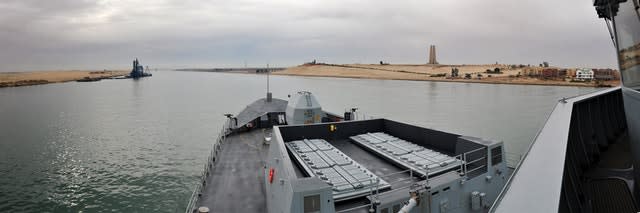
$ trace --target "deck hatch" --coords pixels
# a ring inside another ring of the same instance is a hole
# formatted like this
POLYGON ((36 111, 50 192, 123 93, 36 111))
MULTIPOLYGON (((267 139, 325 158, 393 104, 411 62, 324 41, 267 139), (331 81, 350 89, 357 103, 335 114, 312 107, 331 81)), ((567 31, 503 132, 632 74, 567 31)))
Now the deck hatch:
POLYGON ((318 177, 325 182, 333 187, 333 195, 335 201, 343 200, 367 195, 377 187, 380 190, 390 188, 388 183, 358 163, 354 161, 348 156, 323 139, 306 139, 302 140, 298 140, 285 143, 285 145, 308 175, 318 177), (376 184, 376 180, 381 181, 376 184))
POLYGON ((354 142, 383 157, 393 161, 397 164, 420 174, 423 176, 427 174, 432 175, 439 174, 449 170, 459 168, 464 161, 430 149, 421 146, 398 138, 382 132, 378 132, 374 133, 370 133, 362 134, 350 137, 354 142))

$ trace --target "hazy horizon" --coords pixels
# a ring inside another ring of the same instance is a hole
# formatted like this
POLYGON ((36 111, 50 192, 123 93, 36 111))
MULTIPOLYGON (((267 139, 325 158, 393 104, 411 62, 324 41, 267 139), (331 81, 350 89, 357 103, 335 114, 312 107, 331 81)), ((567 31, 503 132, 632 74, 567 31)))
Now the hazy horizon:
POLYGON ((311 60, 332 63, 376 63, 381 60, 394 64, 426 64, 429 45, 437 45, 438 61, 443 64, 521 64, 536 65, 548 60, 552 66, 569 67, 617 68, 614 49, 604 22, 598 18, 590 1, 571 0, 562 2, 550 1, 517 2, 506 0, 461 2, 385 1, 290 1, 280 0, 267 2, 248 0, 225 2, 196 0, 151 2, 138 0, 128 1, 97 1, 63 0, 59 1, 7 0, 0 3, 0 72, 35 70, 90 69, 95 70, 128 68, 132 60, 137 57, 143 65, 153 68, 193 68, 263 66, 267 63, 274 67, 295 66, 311 60))

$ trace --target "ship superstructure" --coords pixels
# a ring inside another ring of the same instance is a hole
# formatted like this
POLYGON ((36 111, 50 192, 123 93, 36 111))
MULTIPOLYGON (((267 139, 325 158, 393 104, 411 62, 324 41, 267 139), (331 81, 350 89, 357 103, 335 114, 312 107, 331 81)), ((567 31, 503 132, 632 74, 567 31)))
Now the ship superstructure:
POLYGON ((510 170, 506 165, 504 154, 504 144, 500 141, 488 140, 429 129, 381 118, 357 120, 345 119, 354 117, 355 109, 340 116, 324 111, 313 94, 304 91, 293 94, 289 101, 268 97, 256 101, 248 106, 236 116, 230 115, 213 146, 213 150, 203 173, 202 184, 196 189, 186 212, 375 212, 382 213, 397 212, 402 209, 407 212, 486 212, 507 180, 510 170))

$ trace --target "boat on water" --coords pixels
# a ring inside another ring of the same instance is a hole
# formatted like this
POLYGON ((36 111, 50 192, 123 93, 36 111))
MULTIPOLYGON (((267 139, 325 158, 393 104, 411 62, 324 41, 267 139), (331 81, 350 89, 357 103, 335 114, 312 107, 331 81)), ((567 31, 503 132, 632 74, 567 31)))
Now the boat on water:
POLYGON ((133 78, 135 79, 144 77, 148 77, 152 76, 152 74, 148 72, 145 72, 144 67, 141 65, 140 64, 138 59, 136 58, 133 62, 133 66, 132 70, 128 76, 125 77, 129 78, 133 78))
POLYGON ((636 212, 640 212, 640 57, 640 2, 633 0, 593 0, 599 18, 603 18, 607 25, 617 54, 619 68, 622 79, 622 86, 575 97, 561 99, 514 172, 512 176, 489 212, 636 212))
POLYGON ((444 132, 381 118, 366 118, 357 115, 356 109, 345 112, 342 116, 324 111, 312 92, 296 92, 287 100, 272 98, 271 93, 249 105, 237 115, 226 114, 227 119, 214 144, 201 178, 201 183, 195 189, 185 212, 375 212, 379 213, 400 212, 486 212, 497 197, 512 171, 507 167, 503 142, 444 132))

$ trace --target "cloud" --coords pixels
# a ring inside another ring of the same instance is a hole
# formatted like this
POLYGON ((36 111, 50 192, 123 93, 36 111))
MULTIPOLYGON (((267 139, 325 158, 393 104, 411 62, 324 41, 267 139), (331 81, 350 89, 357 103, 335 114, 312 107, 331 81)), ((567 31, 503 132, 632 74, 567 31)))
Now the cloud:
POLYGON ((319 0, 298 1, 288 0, 257 1, 253 0, 222 1, 218 0, 106 1, 62 0, 58 1, 7 0, 0 2, 0 64, 1 71, 44 69, 79 69, 126 68, 134 56, 153 67, 207 67, 242 66, 245 61, 255 66, 267 63, 284 66, 294 65, 314 59, 336 63, 373 63, 382 60, 398 63, 425 63, 428 45, 438 45, 438 60, 443 63, 528 63, 535 64, 545 61, 564 66, 615 67, 615 62, 611 42, 603 22, 597 19, 594 9, 589 3, 580 0, 556 1, 513 1, 509 0, 431 1, 407 0, 403 1, 319 0))

